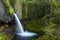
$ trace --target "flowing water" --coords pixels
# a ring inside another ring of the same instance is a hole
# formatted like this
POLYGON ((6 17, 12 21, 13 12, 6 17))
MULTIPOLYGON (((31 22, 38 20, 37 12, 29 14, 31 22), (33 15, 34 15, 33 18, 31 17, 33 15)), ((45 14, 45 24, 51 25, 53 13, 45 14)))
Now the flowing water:
POLYGON ((25 37, 27 36, 30 37, 36 35, 35 33, 30 32, 26 31, 24 32, 22 25, 17 15, 15 14, 17 13, 14 13, 15 19, 17 26, 17 30, 18 28, 17 32, 19 32, 15 34, 25 37))
POLYGON ((16 23, 18 28, 17 29, 19 30, 17 30, 19 33, 23 33, 24 31, 21 23, 16 14, 14 13, 16 23))

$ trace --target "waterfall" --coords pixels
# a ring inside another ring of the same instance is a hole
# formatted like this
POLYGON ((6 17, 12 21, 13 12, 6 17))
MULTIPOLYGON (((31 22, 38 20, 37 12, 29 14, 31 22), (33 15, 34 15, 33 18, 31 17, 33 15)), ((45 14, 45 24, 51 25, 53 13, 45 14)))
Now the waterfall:
POLYGON ((21 23, 19 19, 18 20, 18 15, 17 17, 16 13, 14 13, 15 19, 17 26, 18 30, 16 31, 19 33, 15 33, 18 35, 26 37, 27 36, 29 37, 37 34, 34 33, 25 31, 24 33, 24 31, 21 23))
POLYGON ((16 23, 18 28, 17 29, 19 30, 17 30, 19 33, 23 33, 24 31, 21 23, 16 14, 14 13, 16 23))

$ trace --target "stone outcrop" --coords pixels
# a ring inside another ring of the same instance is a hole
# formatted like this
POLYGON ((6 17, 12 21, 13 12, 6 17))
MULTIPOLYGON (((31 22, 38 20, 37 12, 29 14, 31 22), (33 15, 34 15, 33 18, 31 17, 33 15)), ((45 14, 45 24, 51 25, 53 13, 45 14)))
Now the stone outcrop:
MULTIPOLYGON (((9 11, 7 6, 4 4, 3 0, 0 0, 0 21, 4 21, 3 22, 7 23, 11 21, 12 19, 11 15, 9 15, 9 11)), ((2 22, 0 22, 0 23, 1 23, 2 22)))

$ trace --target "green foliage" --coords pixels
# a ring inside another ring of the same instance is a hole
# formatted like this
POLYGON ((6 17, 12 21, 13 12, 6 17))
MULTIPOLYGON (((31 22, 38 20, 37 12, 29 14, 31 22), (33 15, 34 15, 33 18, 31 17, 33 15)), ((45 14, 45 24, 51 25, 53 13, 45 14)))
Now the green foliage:
POLYGON ((44 35, 38 38, 37 40, 56 40, 54 38, 49 35, 45 34, 44 35))
POLYGON ((31 30, 29 31, 33 31, 40 32, 39 29, 40 31, 40 27, 38 23, 37 25, 37 21, 30 21, 26 23, 23 23, 26 25, 24 25, 26 29, 31 30), (38 27, 39 27, 39 28, 38 29, 38 27), (35 31, 35 29, 36 29, 36 30, 35 31))
POLYGON ((24 22, 23 23, 25 28, 31 31, 32 31, 40 33, 44 32, 46 33, 44 34, 37 39, 35 40, 57 40, 55 39, 59 40, 60 38, 60 31, 59 33, 60 29, 60 25, 58 19, 60 18, 56 17, 59 15, 53 16, 55 17, 50 18, 50 15, 46 15, 41 18, 39 18, 37 19, 24 22), (43 32, 41 32, 41 31, 42 31, 43 32))
POLYGON ((12 33, 5 32, 8 30, 5 30, 9 27, 8 26, 7 24, 1 26, 0 24, 0 40, 12 40, 14 36, 13 34, 12 36, 12 33))
MULTIPOLYGON (((45 34, 44 34, 37 39, 35 40, 60 40, 60 1, 58 0, 42 0, 44 1, 41 0, 37 1, 39 0, 36 1, 34 0, 34 2, 32 1, 28 1, 24 0, 26 1, 23 3, 23 18, 23 20, 26 15, 28 17, 24 19, 27 19, 29 21, 23 21, 24 28, 29 29, 27 30, 34 31, 40 33, 41 33, 42 30, 45 34), (52 6, 52 15, 54 16, 50 17, 51 15, 50 14, 51 8, 51 4, 52 6), (28 8, 27 9, 27 11, 26 13, 25 11, 26 9, 25 10, 24 8, 28 8), (27 14, 27 15, 24 14, 28 13, 27 14), (30 18, 32 19, 29 19, 30 18), (34 20, 34 18, 35 18, 35 19, 34 20)), ((33 38, 33 40, 34 40, 34 39, 33 38)))
POLYGON ((11 34, 7 35, 3 32, 4 33, 0 33, 0 40, 12 40, 13 39, 13 35, 9 35, 11 34))
MULTIPOLYGON (((29 21, 25 21, 23 20, 22 24, 23 23, 24 28, 30 31, 33 31, 39 33, 45 32, 43 33, 46 33, 36 39, 37 40, 60 40, 60 2, 58 2, 55 0, 52 1, 52 11, 53 15, 51 18, 50 15, 51 17, 50 12, 51 0, 46 0, 44 1, 40 0, 36 1, 38 0, 34 1, 36 0, 32 1, 22 0, 25 2, 22 2, 22 11, 23 19, 26 19, 29 21), (46 1, 46 2, 45 3, 45 1, 46 1)), ((10 40, 14 37, 12 35, 8 34, 8 35, 3 32, 4 33, 0 33, 0 40, 3 40, 1 39, 6 40, 10 40)), ((6 4, 9 8, 10 14, 14 13, 14 9, 11 7, 10 2, 9 0, 4 0, 6 4)), ((3 27, 0 27, 1 32, 5 27, 1 26, 3 27)), ((7 26, 7 25, 6 24, 6 26, 7 26)), ((16 29, 16 28, 15 27, 15 29, 16 29)), ((34 40, 34 39, 33 38, 33 40, 34 40)))
POLYGON ((5 27, 8 27, 7 23, 6 25, 0 26, 0 31, 3 31, 5 27))
POLYGON ((42 17, 44 15, 44 11, 43 13, 45 6, 44 8, 44 4, 40 2, 36 2, 32 3, 34 2, 31 3, 27 2, 29 3, 24 2, 22 8, 23 13, 22 11, 22 13, 23 17, 22 15, 23 19, 29 18, 33 18, 42 17))

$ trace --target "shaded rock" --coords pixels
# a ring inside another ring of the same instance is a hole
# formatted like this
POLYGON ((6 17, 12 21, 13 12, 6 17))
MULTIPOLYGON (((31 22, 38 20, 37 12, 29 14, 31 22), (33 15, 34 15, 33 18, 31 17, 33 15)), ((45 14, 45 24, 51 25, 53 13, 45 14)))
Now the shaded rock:
POLYGON ((11 15, 9 15, 9 11, 7 6, 6 6, 2 0, 0 0, 0 20, 4 22, 5 23, 7 23, 11 21, 12 19, 11 15))

